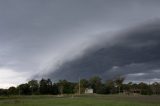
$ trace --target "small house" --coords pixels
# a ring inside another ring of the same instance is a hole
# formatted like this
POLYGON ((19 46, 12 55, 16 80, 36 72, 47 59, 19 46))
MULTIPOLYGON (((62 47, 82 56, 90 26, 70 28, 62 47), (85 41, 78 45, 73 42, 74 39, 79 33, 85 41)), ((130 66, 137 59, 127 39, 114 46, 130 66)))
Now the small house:
POLYGON ((93 89, 91 88, 86 88, 85 90, 85 94, 92 94, 93 93, 93 89))

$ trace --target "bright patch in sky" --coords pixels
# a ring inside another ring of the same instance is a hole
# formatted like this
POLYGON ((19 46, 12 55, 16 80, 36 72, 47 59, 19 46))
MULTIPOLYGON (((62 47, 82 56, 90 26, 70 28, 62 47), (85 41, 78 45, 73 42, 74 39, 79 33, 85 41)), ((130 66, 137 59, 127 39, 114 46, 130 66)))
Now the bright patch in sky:
POLYGON ((1 77, 0 82, 0 87, 3 88, 7 88, 11 86, 16 86, 18 84, 23 83, 27 80, 25 78, 27 75, 26 71, 24 74, 24 72, 22 73, 17 72, 11 69, 5 68, 0 68, 0 79, 1 77))

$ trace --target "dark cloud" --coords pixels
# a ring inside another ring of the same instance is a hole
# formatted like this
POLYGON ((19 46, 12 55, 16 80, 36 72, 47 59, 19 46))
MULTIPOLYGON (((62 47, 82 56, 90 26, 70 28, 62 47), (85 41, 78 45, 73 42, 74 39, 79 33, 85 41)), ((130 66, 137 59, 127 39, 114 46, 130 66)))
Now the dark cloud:
MULTIPOLYGON (((120 37, 124 34, 118 34, 122 30, 126 29, 127 36, 128 27, 139 25, 141 23, 145 23, 149 21, 155 20, 160 18, 160 1, 156 0, 131 0, 133 1, 125 0, 62 0, 46 0, 48 1, 40 0, 1 0, 0 4, 0 72, 5 72, 6 77, 2 78, 3 75, 0 74, 1 79, 0 86, 12 84, 16 84, 24 82, 29 78, 35 75, 39 75, 43 77, 51 71, 55 71, 59 67, 60 72, 56 71, 57 75, 53 79, 58 77, 58 73, 60 73, 64 76, 69 76, 70 72, 81 73, 85 73, 81 76, 86 76, 90 74, 98 74, 102 75, 106 70, 110 70, 112 66, 117 67, 121 67, 124 65, 134 61, 140 63, 153 60, 158 61, 157 55, 149 56, 152 53, 141 55, 143 54, 140 48, 146 47, 148 45, 143 51, 153 51, 148 46, 155 47, 155 49, 158 42, 156 36, 151 40, 146 40, 152 38, 148 37, 129 36, 132 38, 124 37, 120 37), (7 73, 15 74, 14 80, 5 80, 7 79, 11 79, 10 75, 6 74, 7 73), (17 73, 23 74, 21 80, 18 79, 19 74, 17 73), (134 52, 137 51, 141 56, 137 57, 137 53, 134 52), (80 57, 78 60, 70 61, 74 59, 80 57), (84 53, 85 53, 84 57, 80 58, 84 53), (98 61, 102 65, 97 65, 98 61), (66 70, 66 72, 62 73, 62 70, 66 70), (103 53, 108 53, 108 56, 107 56, 103 53), (134 58, 129 57, 131 54, 134 58), (106 41, 106 43, 98 43, 106 41), (77 68, 81 65, 81 69, 77 68), (97 70, 101 67, 101 71, 97 70), (125 59, 122 62, 122 57, 125 59), (125 54, 129 56, 123 56, 125 54), (130 60, 126 59, 125 58, 129 58, 130 60), (108 46, 101 46, 106 45, 108 46)), ((142 33, 148 30, 147 29, 143 29, 142 33)), ((136 34, 136 32, 132 33, 128 34, 136 34)), ((155 29, 155 24, 152 28, 155 29)))
MULTIPOLYGON (((134 80, 143 80, 155 78, 160 78, 157 73, 157 71, 155 74, 154 70, 156 70, 160 69, 160 48, 159 50, 160 44, 160 21, 149 24, 138 26, 134 28, 128 32, 120 33, 121 35, 116 38, 119 40, 113 41, 114 43, 108 46, 106 42, 103 46, 96 48, 92 47, 93 50, 89 51, 82 56, 82 57, 69 62, 64 63, 62 66, 60 66, 58 70, 49 74, 49 77, 55 79, 61 79, 78 80, 78 77, 87 78, 88 78, 94 75, 98 75, 103 77, 104 79, 108 79, 113 78, 120 75, 125 76, 126 76, 129 81, 130 77, 134 80), (144 73, 144 75, 138 76, 139 74, 137 73, 144 73), (136 78, 139 77, 138 79, 136 78)), ((98 42, 101 43, 101 41, 98 42)))

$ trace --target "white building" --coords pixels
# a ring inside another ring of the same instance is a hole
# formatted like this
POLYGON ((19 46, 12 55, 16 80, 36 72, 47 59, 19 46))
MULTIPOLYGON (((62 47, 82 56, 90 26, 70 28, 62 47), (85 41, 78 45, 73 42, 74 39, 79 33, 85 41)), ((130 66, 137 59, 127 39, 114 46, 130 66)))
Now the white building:
POLYGON ((85 90, 85 94, 92 94, 93 93, 93 89, 89 88, 86 88, 85 90))

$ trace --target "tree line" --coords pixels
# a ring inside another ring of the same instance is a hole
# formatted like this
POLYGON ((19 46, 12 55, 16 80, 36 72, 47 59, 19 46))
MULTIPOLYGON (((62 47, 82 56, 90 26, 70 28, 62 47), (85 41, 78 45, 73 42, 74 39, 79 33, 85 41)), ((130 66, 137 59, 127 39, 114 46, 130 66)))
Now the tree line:
POLYGON ((84 94, 86 88, 90 88, 93 89, 93 92, 99 94, 116 94, 121 93, 129 95, 132 94, 151 95, 159 95, 160 93, 160 84, 159 82, 155 82, 151 84, 143 83, 145 82, 137 83, 130 82, 128 83, 124 83, 125 78, 124 77, 120 77, 116 78, 113 80, 102 81, 101 77, 95 76, 88 79, 82 79, 78 82, 70 82, 66 80, 60 80, 57 82, 56 83, 51 81, 50 79, 43 79, 43 77, 40 81, 36 80, 31 80, 26 83, 18 85, 17 87, 10 87, 7 89, 0 89, 0 95, 50 95, 69 94, 75 94, 79 93, 84 94))

